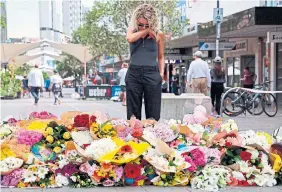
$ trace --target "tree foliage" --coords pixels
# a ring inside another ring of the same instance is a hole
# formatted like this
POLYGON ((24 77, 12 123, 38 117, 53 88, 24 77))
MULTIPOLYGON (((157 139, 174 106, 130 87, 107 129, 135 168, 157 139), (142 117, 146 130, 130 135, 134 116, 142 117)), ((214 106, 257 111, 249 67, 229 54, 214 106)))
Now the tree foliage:
MULTIPOLYGON (((5 17, 1 15, 0 20, 1 20, 0 27, 2 28, 6 28, 6 26, 5 17)), ((5 5, 4 4, 3 2, 0 2, 0 8, 5 5)))
POLYGON ((181 35, 184 28, 188 24, 188 20, 184 20, 180 21, 180 12, 176 8, 177 4, 177 0, 141 1, 131 1, 109 0, 103 1, 95 1, 92 10, 88 14, 84 25, 74 32, 73 37, 74 43, 80 43, 90 46, 93 54, 100 55, 105 54, 112 55, 116 55, 120 56, 128 53, 128 44, 125 38, 127 29, 129 26, 132 13, 137 6, 144 3, 149 3, 153 5, 158 11, 160 25, 160 29, 166 34, 170 33, 174 36, 181 35))
MULTIPOLYGON (((77 60, 74 56, 70 55, 67 55, 65 59, 61 62, 58 62, 56 68, 58 71, 58 72, 62 77, 63 78, 74 76, 77 76, 82 77, 82 76, 84 73, 84 67, 79 60, 77 60)), ((91 70, 93 67, 92 63, 87 63, 87 72, 90 68, 91 70)))

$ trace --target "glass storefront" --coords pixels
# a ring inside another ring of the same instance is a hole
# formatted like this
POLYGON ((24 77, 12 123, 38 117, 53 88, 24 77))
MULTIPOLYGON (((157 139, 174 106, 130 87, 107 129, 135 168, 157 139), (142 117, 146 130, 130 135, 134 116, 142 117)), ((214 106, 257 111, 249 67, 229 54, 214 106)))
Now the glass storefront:
POLYGON ((237 87, 241 86, 241 73, 240 58, 238 57, 231 57, 227 58, 227 64, 226 62, 227 70, 227 86, 230 87, 237 87))
MULTIPOLYGON (((277 65, 276 72, 276 90, 278 91, 282 91, 282 43, 278 43, 277 46, 277 52, 276 67, 277 65)), ((282 104, 282 94, 276 94, 278 103, 281 104, 282 104)))

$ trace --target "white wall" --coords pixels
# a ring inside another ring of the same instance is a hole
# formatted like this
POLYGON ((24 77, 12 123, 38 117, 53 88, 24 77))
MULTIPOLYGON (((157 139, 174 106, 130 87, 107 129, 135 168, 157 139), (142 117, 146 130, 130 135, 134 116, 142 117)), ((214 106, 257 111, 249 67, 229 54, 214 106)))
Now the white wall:
MULTIPOLYGON (((217 5, 216 0, 197 0, 197 1, 193 3, 192 8, 188 8, 188 18, 190 19, 190 23, 192 24, 203 23, 208 22, 213 20, 213 8, 216 8, 217 5)), ((258 0, 220 0, 220 7, 224 9, 223 12, 224 16, 226 16, 245 10, 256 6, 260 6, 262 1, 258 0)))

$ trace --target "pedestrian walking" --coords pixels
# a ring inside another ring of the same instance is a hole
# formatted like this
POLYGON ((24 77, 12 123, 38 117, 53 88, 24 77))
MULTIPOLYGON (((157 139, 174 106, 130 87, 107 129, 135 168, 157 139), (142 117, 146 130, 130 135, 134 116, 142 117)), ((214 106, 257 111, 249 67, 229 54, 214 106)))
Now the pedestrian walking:
POLYGON ((62 79, 58 73, 57 70, 54 70, 54 74, 55 75, 51 76, 50 80, 51 84, 51 89, 54 95, 54 105, 57 105, 57 101, 59 105, 60 103, 61 105, 61 100, 59 98, 60 92, 61 94, 63 81, 62 79))
POLYGON ((50 87, 51 81, 50 83, 50 78, 49 78, 45 80, 45 91, 49 93, 49 99, 51 96, 51 91, 50 87))
POLYGON ((30 91, 32 95, 33 96, 35 101, 35 105, 37 105, 39 100, 39 93, 42 88, 43 90, 44 85, 44 81, 42 72, 39 68, 38 70, 38 65, 35 65, 34 69, 32 69, 28 76, 28 85, 30 89, 30 91))
POLYGON ((129 64, 125 63, 122 65, 122 69, 118 72, 118 77, 120 81, 119 84, 121 87, 121 95, 122 105, 125 106, 126 106, 126 88, 125 79, 128 69, 128 65, 129 64))
POLYGON ((224 84, 226 81, 225 77, 225 73, 222 67, 222 61, 221 57, 217 56, 213 61, 213 70, 212 68, 210 72, 211 76, 211 94, 212 104, 216 111, 219 116, 220 113, 221 98, 223 91, 224 93, 224 84))
POLYGON ((27 95, 29 95, 28 80, 27 76, 24 76, 24 79, 22 79, 22 84, 23 94, 23 98, 27 95))
POLYGON ((256 79, 256 75, 252 72, 249 70, 249 67, 245 67, 244 70, 244 78, 240 79, 243 80, 243 87, 246 88, 253 89, 254 87, 254 86, 256 79))
POLYGON ((187 75, 187 81, 190 86, 192 89, 193 93, 202 93, 205 95, 207 95, 207 91, 210 90, 211 82, 210 71, 207 62, 202 60, 202 52, 200 51, 198 51, 194 53, 194 58, 195 60, 191 62, 187 75))
POLYGON ((147 119, 152 118, 158 121, 160 119, 161 103, 162 83, 164 72, 164 33, 158 29, 158 19, 156 9, 149 4, 142 4, 137 7, 132 16, 131 25, 128 29, 126 38, 130 45, 130 54, 131 56, 130 63, 125 80, 126 85, 127 117, 129 119, 134 116, 141 121, 141 117, 142 99, 144 94, 144 100, 146 117, 147 119))

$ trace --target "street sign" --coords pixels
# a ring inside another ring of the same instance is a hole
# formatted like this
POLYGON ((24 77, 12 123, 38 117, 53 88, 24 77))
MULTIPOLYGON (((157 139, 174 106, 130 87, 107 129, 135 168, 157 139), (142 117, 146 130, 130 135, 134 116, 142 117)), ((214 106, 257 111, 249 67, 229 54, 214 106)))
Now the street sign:
MULTIPOLYGON (((202 51, 216 50, 216 43, 214 42, 199 42, 199 49, 202 51)), ((220 42, 219 45, 219 50, 232 50, 236 45, 236 43, 234 42, 220 42)))
POLYGON ((213 19, 214 23, 221 23, 223 19, 223 8, 214 8, 213 19))

